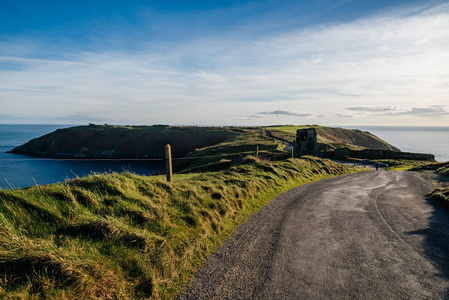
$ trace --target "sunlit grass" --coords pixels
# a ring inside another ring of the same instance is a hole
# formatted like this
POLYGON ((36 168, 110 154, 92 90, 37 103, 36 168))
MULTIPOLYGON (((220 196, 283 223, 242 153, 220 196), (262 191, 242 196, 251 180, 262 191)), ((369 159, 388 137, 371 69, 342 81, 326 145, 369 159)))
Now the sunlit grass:
POLYGON ((55 299, 141 299, 145 298, 170 299, 177 295, 210 253, 216 250, 237 226, 276 196, 294 186, 332 176, 356 171, 329 161, 310 157, 273 162, 248 156, 239 164, 217 172, 198 173, 175 175, 173 183, 166 183, 164 176, 145 177, 129 173, 97 174, 62 183, 17 190, 5 190, 0 192, 0 299, 50 298, 55 299))
POLYGON ((301 126, 292 125, 288 126, 273 126, 265 127, 265 129, 271 131, 273 135, 280 138, 288 141, 292 141, 296 139, 296 130, 313 127, 317 132, 317 140, 319 144, 325 144, 329 146, 329 149, 342 148, 348 148, 354 150, 361 150, 366 148, 392 150, 398 150, 398 149, 374 135, 368 132, 355 129, 346 129, 335 127, 328 127, 316 125, 305 125, 301 126))

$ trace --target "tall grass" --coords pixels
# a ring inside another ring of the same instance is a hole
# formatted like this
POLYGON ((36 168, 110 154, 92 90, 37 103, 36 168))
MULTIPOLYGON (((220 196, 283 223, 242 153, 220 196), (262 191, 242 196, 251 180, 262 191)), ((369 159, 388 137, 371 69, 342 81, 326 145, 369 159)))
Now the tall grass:
POLYGON ((449 188, 445 187, 447 188, 436 188, 429 194, 429 198, 437 204, 446 209, 449 210, 449 188))
POLYGON ((146 177, 129 173, 98 174, 61 183, 18 190, 0 190, 0 299, 48 298, 53 299, 169 299, 175 297, 189 281, 196 270, 212 252, 228 238, 235 228, 275 196, 294 186, 327 177, 349 173, 355 171, 330 161, 309 157, 278 162, 271 162, 248 156, 240 164, 219 172, 177 175, 173 184, 167 183, 162 176, 146 177))
MULTIPOLYGON (((446 209, 449 210, 449 187, 436 187, 429 195, 429 199, 433 201, 437 204, 446 209)), ((430 170, 434 172, 443 176, 449 176, 449 162, 444 162, 442 163, 432 163, 413 169, 414 170, 430 170)))
POLYGON ((440 163, 428 163, 420 165, 410 170, 414 171, 429 170, 433 171, 438 174, 445 176, 449 176, 449 162, 444 162, 440 163))

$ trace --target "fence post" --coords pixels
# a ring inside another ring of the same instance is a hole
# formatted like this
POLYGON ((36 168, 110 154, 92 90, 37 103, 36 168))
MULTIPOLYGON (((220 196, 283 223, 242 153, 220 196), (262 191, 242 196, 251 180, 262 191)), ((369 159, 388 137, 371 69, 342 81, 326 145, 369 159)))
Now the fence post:
POLYGON ((291 150, 291 158, 295 158, 294 153, 294 148, 292 145, 291 150))
POLYGON ((256 146, 256 155, 255 153, 256 158, 258 158, 259 146, 256 146))
POLYGON ((166 167, 166 177, 168 182, 172 182, 173 181, 172 164, 171 152, 171 148, 169 144, 167 144, 165 148, 166 167))

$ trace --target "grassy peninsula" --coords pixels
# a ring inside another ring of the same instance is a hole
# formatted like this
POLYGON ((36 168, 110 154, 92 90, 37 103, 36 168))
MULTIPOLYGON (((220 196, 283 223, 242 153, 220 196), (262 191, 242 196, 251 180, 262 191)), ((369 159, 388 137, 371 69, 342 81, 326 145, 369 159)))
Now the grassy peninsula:
MULTIPOLYGON (((25 144, 12 149, 11 153, 24 154, 41 157, 62 158, 120 158, 125 159, 164 158, 164 144, 171 144, 174 157, 182 157, 196 150, 219 144, 229 139, 236 137, 244 138, 249 135, 261 134, 266 130, 272 137, 282 139, 292 143, 296 137, 296 130, 310 126, 241 127, 198 127, 161 125, 149 126, 128 126, 96 125, 92 124, 88 126, 78 126, 57 130, 44 136, 34 139, 25 144)), ((330 127, 326 127, 314 125, 317 131, 319 145, 328 145, 330 149, 344 148, 359 149, 369 148, 399 151, 400 150, 368 132, 330 127)), ((248 151, 251 142, 240 145, 238 150, 248 151)))
POLYGON ((192 151, 176 164, 179 170, 173 183, 166 183, 164 176, 145 177, 129 173, 97 174, 82 178, 77 178, 61 183, 16 190, 0 190, 0 299, 10 299, 47 298, 54 299, 170 299, 178 295, 207 257, 229 237, 237 226, 241 224, 277 195, 295 186, 328 177, 346 174, 360 170, 315 157, 289 158, 289 154, 282 151, 284 145, 275 139, 265 136, 263 128, 234 128, 225 130, 230 137, 221 142, 192 151), (255 147, 259 147, 259 157, 254 157, 255 147))

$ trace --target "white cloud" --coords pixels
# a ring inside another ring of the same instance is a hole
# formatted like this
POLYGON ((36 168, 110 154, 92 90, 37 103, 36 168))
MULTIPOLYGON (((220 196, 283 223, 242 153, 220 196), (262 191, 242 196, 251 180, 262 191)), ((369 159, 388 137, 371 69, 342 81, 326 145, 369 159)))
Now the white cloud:
POLYGON ((348 110, 362 112, 384 112, 397 111, 399 107, 395 106, 380 106, 376 107, 372 106, 367 106, 365 107, 359 106, 357 107, 353 107, 345 108, 348 110))
POLYGON ((261 112, 258 114, 263 115, 274 115, 278 116, 281 115, 292 116, 309 117, 313 116, 313 114, 290 110, 276 110, 274 111, 269 111, 261 112))
MULTIPOLYGON (((52 118, 66 116, 87 116, 91 119, 101 119, 110 123, 141 123, 202 124, 233 123, 235 118, 263 111, 268 115, 300 116, 303 111, 312 119, 325 115, 316 121, 335 124, 347 117, 345 109, 361 112, 396 112, 394 107, 416 107, 402 113, 401 125, 405 122, 414 123, 413 117, 440 114, 439 122, 449 123, 445 110, 436 106, 446 103, 449 90, 449 3, 433 7, 395 11, 348 23, 320 26, 273 34, 252 40, 231 36, 192 40, 171 44, 149 45, 146 51, 108 51, 70 53, 68 60, 35 59, 27 50, 17 50, 20 44, 35 49, 31 40, 20 43, 5 43, 7 56, 0 57, 0 94, 2 113, 12 115, 19 111, 24 115, 52 118), (427 112, 418 108, 432 106, 427 112), (225 120, 221 119, 225 114, 230 116, 225 120), (10 66, 2 69, 2 63, 10 66), (12 57, 14 51, 19 54, 12 57)), ((245 119, 250 124, 260 123, 262 119, 253 117, 245 119)), ((387 122, 399 122, 385 116, 387 122)))
POLYGON ((421 107, 414 107, 410 108, 404 107, 355 107, 345 108, 348 110, 365 113, 378 116, 381 115, 388 116, 392 116, 405 115, 410 116, 433 117, 440 117, 449 116, 449 111, 447 106, 443 105, 431 105, 433 106, 421 107))

